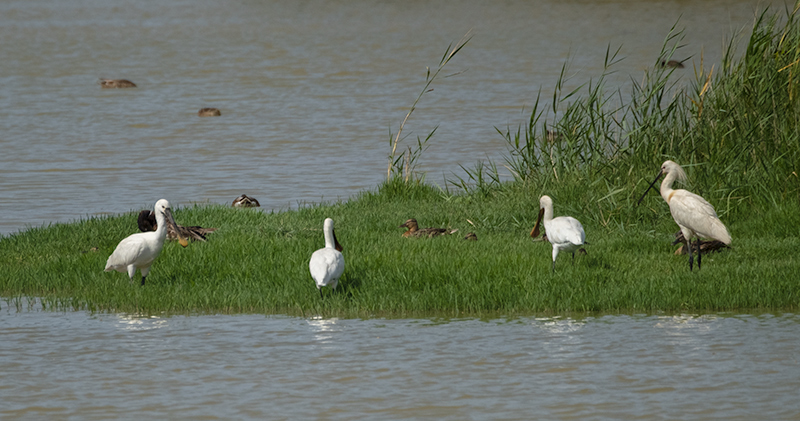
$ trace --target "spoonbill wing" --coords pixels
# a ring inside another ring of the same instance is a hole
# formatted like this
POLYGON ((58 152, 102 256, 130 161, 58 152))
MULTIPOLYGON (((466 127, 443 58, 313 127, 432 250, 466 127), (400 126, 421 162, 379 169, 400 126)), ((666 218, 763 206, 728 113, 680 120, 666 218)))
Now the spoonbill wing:
POLYGON ((127 266, 135 262, 139 262, 146 253, 147 247, 143 237, 143 233, 139 233, 127 237, 120 242, 112 254, 108 258, 105 271, 116 270, 120 272, 127 272, 127 266))
POLYGON ((556 244, 560 244, 569 243, 576 246, 584 244, 585 236, 584 230, 580 222, 576 219, 572 217, 559 217, 554 219, 550 222, 550 226, 547 230, 547 235, 550 242, 556 244))
POLYGON ((702 237, 714 239, 730 245, 731 239, 726 227, 722 223, 719 219, 712 205, 700 196, 685 190, 676 190, 670 199, 669 203, 670 211, 675 221, 680 225, 690 229, 702 237))

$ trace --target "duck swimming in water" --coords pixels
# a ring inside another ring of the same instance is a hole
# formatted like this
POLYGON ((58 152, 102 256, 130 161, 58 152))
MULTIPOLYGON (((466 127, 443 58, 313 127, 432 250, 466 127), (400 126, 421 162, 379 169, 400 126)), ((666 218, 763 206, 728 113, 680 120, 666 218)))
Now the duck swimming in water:
POLYGON ((260 207, 260 203, 255 198, 247 196, 246 194, 243 194, 238 197, 232 202, 232 207, 260 207))
POLYGON ((198 116, 202 117, 217 116, 221 116, 221 113, 219 109, 215 108, 203 108, 198 111, 198 116))
POLYGON ((426 237, 430 238, 436 236, 452 234, 459 230, 450 230, 442 228, 435 228, 433 227, 421 229, 418 226, 417 219, 411 218, 397 228, 401 228, 404 227, 409 229, 402 234, 403 237, 426 237))
POLYGON ((660 63, 662 67, 671 68, 676 68, 680 69, 684 68, 683 61, 671 60, 667 61, 663 60, 660 63))
POLYGON ((106 89, 113 88, 134 88, 138 86, 130 81, 126 79, 102 79, 102 77, 98 83, 102 86, 100 87, 106 89))

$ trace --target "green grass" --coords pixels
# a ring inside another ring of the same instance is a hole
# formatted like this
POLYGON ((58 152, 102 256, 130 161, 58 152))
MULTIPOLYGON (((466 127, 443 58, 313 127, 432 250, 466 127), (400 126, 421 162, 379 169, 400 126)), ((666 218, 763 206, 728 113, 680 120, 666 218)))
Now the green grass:
POLYGON ((538 193, 516 185, 490 196, 444 195, 429 187, 387 183, 377 192, 367 192, 346 203, 315 206, 288 212, 272 213, 216 206, 176 209, 178 223, 218 227, 207 243, 192 243, 186 249, 169 242, 154 265, 145 288, 128 282, 126 274, 102 272, 105 261, 120 239, 136 230, 135 213, 29 230, 0 240, 0 297, 40 297, 46 308, 150 313, 246 312, 355 317, 433 314, 466 315, 589 312, 709 311, 755 309, 796 309, 800 301, 800 284, 797 280, 799 238, 774 225, 778 220, 800 226, 800 209, 792 207, 775 208, 768 213, 728 224, 735 241, 731 250, 705 256, 702 269, 689 273, 686 256, 674 256, 671 235, 677 229, 662 201, 653 224, 605 228, 578 209, 559 204, 560 192, 553 192, 557 214, 569 213, 585 221, 588 255, 559 256, 554 274, 550 269, 550 244, 532 242, 527 235, 536 219, 538 193), (307 269, 311 253, 323 245, 321 223, 326 216, 336 220, 337 236, 345 248, 346 271, 335 294, 326 288, 321 300, 307 269), (459 228, 457 235, 430 239, 402 239, 399 224, 413 216, 423 225, 459 228), (469 230, 479 235, 477 243, 461 239, 469 230))
MULTIPOLYGON (((510 146, 505 166, 514 172, 513 182, 500 182, 496 163, 480 164, 455 181, 456 193, 431 187, 414 173, 414 164, 433 134, 413 147, 398 147, 402 125, 392 143, 387 180, 375 191, 363 192, 345 203, 315 205, 288 212, 268 213, 217 206, 176 209, 175 217, 180 224, 220 228, 206 243, 194 243, 185 249, 174 243, 167 244, 148 277, 148 286, 131 285, 124 274, 102 272, 106 259, 121 239, 136 231, 136 215, 130 214, 33 229, 0 239, 0 293, 8 305, 22 306, 26 297, 38 297, 46 308, 147 313, 248 312, 355 317, 367 316, 532 314, 538 313, 763 310, 796 310, 800 304, 799 257, 800 239, 800 26, 796 20, 800 1, 785 17, 759 13, 744 56, 733 57, 734 43, 716 70, 699 68, 688 85, 673 71, 656 66, 679 48, 680 32, 671 32, 653 68, 626 93, 604 91, 604 75, 573 92, 562 92, 563 78, 557 82, 551 105, 560 119, 547 122, 538 101, 526 126, 501 132, 510 146), (703 257, 703 268, 690 273, 686 256, 673 256, 672 235, 677 229, 663 200, 654 192, 637 207, 636 201, 666 158, 685 165, 690 179, 687 188, 709 199, 732 234, 733 249, 703 257), (552 274, 550 245, 528 239, 542 193, 554 198, 556 215, 572 215, 583 222, 590 245, 586 256, 561 255, 552 274), (309 255, 323 244, 321 227, 325 216, 334 218, 347 266, 338 290, 321 299, 308 272, 309 255), (459 235, 430 239, 405 239, 397 226, 412 216, 424 226, 459 228, 459 235), (561 136, 552 143, 543 134, 553 127, 561 136), (471 230, 479 236, 477 243, 460 239, 471 230)), ((461 42, 444 57, 439 70, 464 46, 461 42)), ((619 60, 610 49, 605 63, 609 70, 619 60)), ((434 80, 428 75, 425 88, 434 80)))

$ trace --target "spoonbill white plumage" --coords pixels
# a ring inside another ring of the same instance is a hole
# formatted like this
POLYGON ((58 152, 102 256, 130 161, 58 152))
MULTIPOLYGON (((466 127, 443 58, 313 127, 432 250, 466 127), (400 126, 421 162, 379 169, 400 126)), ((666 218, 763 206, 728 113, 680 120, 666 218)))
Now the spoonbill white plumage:
MULTIPOLYGON (((106 273, 113 270, 123 273, 127 272, 132 283, 137 267, 140 271, 142 276, 141 285, 145 285, 145 280, 153 263, 160 253, 167 237, 167 224, 171 224, 174 230, 176 225, 172 216, 170 203, 165 198, 156 202, 154 209, 158 228, 154 231, 133 234, 123 239, 109 257, 105 269, 106 273)), ((178 235, 182 245, 187 241, 178 235)))
POLYGON ((345 263, 344 258, 341 252, 343 249, 336 239, 334 228, 334 221, 330 218, 326 218, 323 226, 325 247, 317 250, 312 255, 309 264, 310 273, 316 284, 322 298, 321 288, 329 284, 334 291, 345 268, 345 263))
POLYGON ((730 246, 731 238, 726 227, 719 219, 712 205, 702 197, 683 189, 672 190, 672 184, 676 179, 683 182, 687 182, 687 176, 681 166, 671 160, 667 160, 662 165, 659 173, 639 200, 639 204, 661 176, 666 175, 660 186, 660 193, 662 197, 668 204, 674 220, 678 224, 685 239, 689 257, 689 267, 692 272, 694 258, 692 252, 691 240, 693 236, 697 238, 697 258, 698 270, 701 266, 701 258, 700 237, 713 239, 730 246))
POLYGON ((552 244, 552 269, 554 272, 556 258, 561 250, 571 253, 574 261, 575 251, 579 250, 585 242, 585 233, 581 224, 577 219, 568 216, 564 216, 553 218, 553 204, 552 199, 546 195, 540 198, 540 209, 536 224, 529 235, 533 238, 538 237, 540 222, 544 224, 547 238, 552 244))

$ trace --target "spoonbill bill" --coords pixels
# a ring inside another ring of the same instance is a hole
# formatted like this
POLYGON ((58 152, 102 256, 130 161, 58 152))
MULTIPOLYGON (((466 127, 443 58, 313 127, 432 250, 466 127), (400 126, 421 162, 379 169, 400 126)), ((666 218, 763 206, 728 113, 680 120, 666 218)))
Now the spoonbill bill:
POLYGON ((552 245, 552 270, 555 271, 555 263, 557 256, 561 250, 571 253, 574 261, 575 251, 579 250, 585 242, 585 233, 581 223, 577 219, 568 216, 564 216, 553 218, 553 201, 549 196, 545 195, 540 198, 540 208, 538 217, 534 227, 529 235, 533 238, 538 237, 540 231, 539 227, 542 222, 547 235, 547 239, 552 245))
MULTIPOLYGON (((157 228, 155 231, 132 234, 121 241, 108 259, 105 268, 106 273, 113 270, 123 273, 127 272, 132 283, 137 267, 142 275, 141 286, 145 285, 145 280, 154 261, 160 254, 167 236, 167 223, 175 229, 175 223, 171 211, 170 203, 164 198, 155 203, 154 209, 156 217, 157 228)), ((184 247, 187 241, 179 235, 179 240, 184 247)))
POLYGON ((397 228, 401 228, 404 227, 409 229, 402 234, 403 237, 426 237, 430 238, 436 236, 452 234, 459 230, 450 230, 442 228, 437 228, 433 227, 420 229, 417 220, 413 218, 411 218, 397 228))
POLYGON ((680 165, 668 159, 662 165, 660 171, 638 202, 639 204, 661 176, 665 176, 660 187, 660 193, 662 197, 668 204, 673 218, 680 228, 686 243, 686 247, 688 251, 690 272, 693 268, 693 257, 691 241, 692 237, 697 237, 697 260, 698 270, 701 266, 701 237, 719 241, 730 246, 731 238, 726 227, 719 219, 712 205, 702 197, 683 189, 673 190, 672 185, 676 179, 684 183, 688 180, 686 174, 680 165))
POLYGON ((345 267, 345 263, 344 258, 341 252, 343 248, 337 241, 334 229, 334 221, 330 218, 325 218, 323 227, 325 247, 317 250, 312 255, 309 264, 310 273, 316 284, 322 298, 321 288, 329 284, 334 291, 343 272, 345 267))

